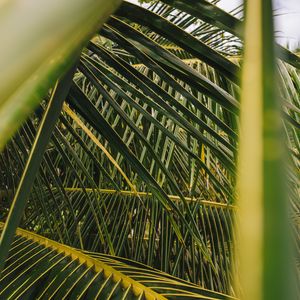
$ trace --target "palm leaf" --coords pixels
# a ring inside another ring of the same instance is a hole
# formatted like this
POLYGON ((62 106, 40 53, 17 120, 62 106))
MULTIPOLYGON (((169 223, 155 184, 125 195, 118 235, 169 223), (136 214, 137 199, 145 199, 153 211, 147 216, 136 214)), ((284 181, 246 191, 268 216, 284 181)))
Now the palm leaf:
POLYGON ((14 6, 6 4, 2 6, 1 29, 0 35, 6 46, 1 55, 1 66, 3 78, 0 88, 1 93, 0 112, 0 131, 1 135, 0 144, 2 150, 5 144, 40 101, 47 91, 64 72, 73 64, 84 44, 96 27, 103 23, 121 1, 99 2, 74 1, 71 10, 68 6, 66 1, 48 1, 42 4, 38 1, 31 0, 25 7, 21 1, 17 1, 14 6), (40 12, 31 18, 33 8, 40 12), (27 35, 27 39, 19 38, 27 35), (78 18, 73 18, 74 13, 78 18), (75 29, 80 25, 80 30, 75 29))
POLYGON ((18 229, 0 280, 0 297, 7 299, 49 299, 53 298, 66 299, 161 299, 234 299, 228 296, 212 292, 175 278, 169 275, 127 260, 120 259, 116 257, 106 256, 95 253, 84 253, 72 248, 27 231, 18 229))

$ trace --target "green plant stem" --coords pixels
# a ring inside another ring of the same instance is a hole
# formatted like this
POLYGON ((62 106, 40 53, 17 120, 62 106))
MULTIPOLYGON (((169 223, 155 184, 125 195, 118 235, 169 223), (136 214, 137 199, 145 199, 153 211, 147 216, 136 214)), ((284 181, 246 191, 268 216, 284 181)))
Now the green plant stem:
POLYGON ((106 20, 122 0, 75 0, 71 2, 66 0, 29 0, 25 2, 21 0, 1 2, 0 27, 0 37, 2 44, 0 59, 0 150, 2 150, 7 142, 37 106, 40 100, 55 83, 57 79, 63 75, 64 71, 70 68, 74 58, 78 56, 82 48, 91 36, 106 20))
POLYGON ((74 65, 56 85, 52 93, 52 95, 40 125, 27 162, 17 190, 12 204, 3 230, 1 235, 0 244, 0 272, 3 270, 6 258, 7 258, 11 242, 12 242, 17 227, 18 227, 30 193, 37 173, 41 163, 43 156, 45 150, 51 137, 53 130, 61 112, 63 103, 68 93, 76 67, 74 65))

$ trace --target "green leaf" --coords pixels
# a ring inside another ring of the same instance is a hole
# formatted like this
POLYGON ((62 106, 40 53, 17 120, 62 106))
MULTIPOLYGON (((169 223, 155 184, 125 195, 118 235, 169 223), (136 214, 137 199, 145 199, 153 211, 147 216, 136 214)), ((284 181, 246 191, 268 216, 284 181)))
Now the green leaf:
POLYGON ((74 62, 89 37, 107 18, 112 11, 117 8, 120 1, 85 1, 79 0, 73 1, 71 6, 65 1, 58 0, 41 2, 36 0, 27 1, 26 6, 22 1, 18 0, 13 5, 9 2, 1 4, 0 35, 3 45, 0 61, 1 70, 0 87, 0 149, 2 150, 5 144, 39 103, 41 98, 60 76, 61 77, 74 62))
POLYGON ((85 253, 22 229, 18 229, 15 239, 0 280, 0 297, 7 299, 13 298, 32 299, 48 299, 52 297, 63 299, 88 299, 101 297, 101 299, 137 299, 154 299, 158 300, 169 299, 234 299, 229 296, 200 288, 197 286, 171 276, 167 274, 129 260, 125 260, 118 257, 102 255, 97 253, 85 253))

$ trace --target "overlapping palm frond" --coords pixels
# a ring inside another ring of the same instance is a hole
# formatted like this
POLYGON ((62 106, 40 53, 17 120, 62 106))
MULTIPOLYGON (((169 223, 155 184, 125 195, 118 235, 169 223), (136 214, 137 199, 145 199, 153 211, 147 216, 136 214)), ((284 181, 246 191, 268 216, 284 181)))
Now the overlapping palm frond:
MULTIPOLYGON (((232 232, 235 204, 236 165, 238 142, 239 84, 240 58, 232 57, 238 54, 242 43, 239 29, 241 21, 220 11, 217 7, 204 1, 198 1, 198 5, 190 5, 190 1, 162 1, 146 9, 127 2, 112 16, 82 52, 73 81, 61 114, 45 154, 20 226, 62 243, 87 251, 107 253, 135 260, 217 292, 234 295, 232 284, 232 249, 235 238, 232 232)), ((293 205, 292 214, 295 220, 299 219, 300 210, 299 199, 299 90, 299 58, 283 49, 285 61, 278 62, 281 79, 281 95, 287 144, 291 154, 290 183, 293 194, 291 201, 293 205)), ((31 148, 48 101, 47 96, 39 107, 13 138, 0 155, 1 175, 1 219, 5 219, 31 148)), ((127 270, 120 260, 101 256, 105 261, 127 270)), ((109 285, 116 293, 120 291, 120 286, 109 285)))
POLYGON ((18 229, 0 280, 0 299, 141 299, 151 299, 155 300, 172 299, 234 299, 231 297, 209 291, 146 266, 127 260, 111 256, 100 255, 96 253, 84 253, 72 248, 27 231, 18 229))

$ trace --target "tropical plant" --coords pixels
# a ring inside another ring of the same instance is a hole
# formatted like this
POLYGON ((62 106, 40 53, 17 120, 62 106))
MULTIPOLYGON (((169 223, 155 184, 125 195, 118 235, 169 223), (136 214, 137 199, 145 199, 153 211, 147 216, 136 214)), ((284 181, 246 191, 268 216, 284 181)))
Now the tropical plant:
POLYGON ((250 0, 246 11, 245 36, 243 32, 244 21, 235 16, 244 10, 240 7, 230 14, 218 8, 217 1, 191 0, 171 0, 153 1, 143 7, 124 1, 107 21, 107 17, 121 1, 75 1, 71 10, 67 1, 46 1, 49 8, 28 22, 28 11, 46 4, 30 0, 28 7, 7 5, 0 18, 1 29, 9 42, 7 49, 0 61, 7 84, 1 85, 0 120, 1 219, 4 223, 0 243, 0 267, 3 271, 0 280, 0 299, 181 299, 230 299, 245 294, 245 299, 280 299, 294 288, 288 288, 290 278, 287 274, 299 261, 300 246, 299 231, 300 204, 299 199, 300 57, 278 45, 274 46, 271 1, 250 0), (23 18, 28 37, 23 39, 15 27, 15 18, 23 18), (288 163, 284 170, 281 137, 284 136, 288 163), (290 255, 288 218, 293 232, 292 240, 295 251, 290 255), (105 22, 104 26, 92 37, 97 25, 105 22), (243 64, 242 91, 240 81, 241 65, 243 64), (280 59, 275 62, 274 48, 280 59), (56 12, 59 21, 52 22, 56 12))

